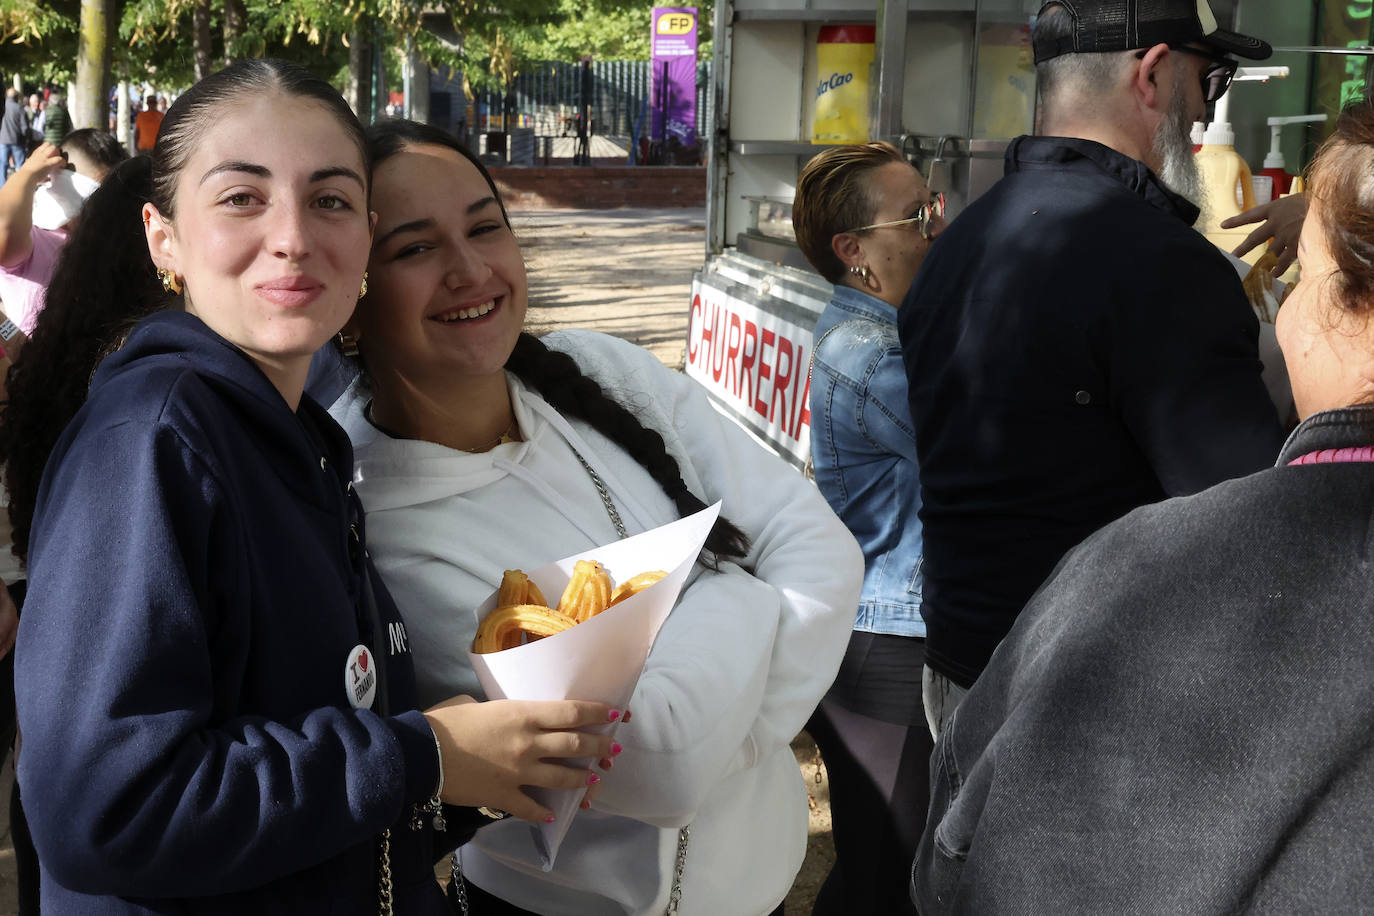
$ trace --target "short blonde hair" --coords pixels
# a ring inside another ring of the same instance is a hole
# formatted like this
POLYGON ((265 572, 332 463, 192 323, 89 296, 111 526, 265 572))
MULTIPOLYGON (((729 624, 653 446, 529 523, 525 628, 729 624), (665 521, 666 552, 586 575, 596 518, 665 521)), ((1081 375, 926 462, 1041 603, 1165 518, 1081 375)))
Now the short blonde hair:
POLYGON ((847 269, 834 252, 831 242, 835 235, 871 223, 878 203, 869 192, 867 180, 871 171, 893 162, 907 162, 896 147, 886 142, 877 141, 826 149, 808 162, 799 176, 793 207, 792 216, 797 243, 803 254, 817 271, 831 283, 840 283, 847 269))

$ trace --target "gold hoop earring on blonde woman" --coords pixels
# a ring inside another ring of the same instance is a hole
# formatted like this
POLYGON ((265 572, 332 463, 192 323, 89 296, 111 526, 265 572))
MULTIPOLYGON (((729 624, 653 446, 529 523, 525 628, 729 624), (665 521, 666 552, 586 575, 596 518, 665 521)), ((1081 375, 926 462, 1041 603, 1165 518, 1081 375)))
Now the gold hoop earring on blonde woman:
POLYGON ((173 271, 165 268, 160 268, 155 272, 165 291, 178 295, 182 293, 183 288, 181 283, 173 271))
POLYGON ((365 270, 362 280, 358 297, 360 299, 366 296, 368 289, 368 282, 367 284, 368 275, 365 270))

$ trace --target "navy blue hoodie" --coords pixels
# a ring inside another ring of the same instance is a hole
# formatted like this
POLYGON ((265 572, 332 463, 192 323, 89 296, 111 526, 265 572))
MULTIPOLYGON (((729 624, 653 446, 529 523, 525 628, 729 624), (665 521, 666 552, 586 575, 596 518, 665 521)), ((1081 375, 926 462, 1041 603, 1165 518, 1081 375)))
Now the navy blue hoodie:
MULTIPOLYGON (((412 662, 403 622, 374 572, 375 616, 364 599, 363 517, 350 483, 353 453, 342 430, 308 397, 295 414, 252 361, 188 313, 147 317, 95 373, 87 403, 61 436, 45 471, 32 529, 28 593, 15 661, 23 742, 18 778, 43 868, 42 905, 46 913, 377 913, 377 837, 389 826, 396 914, 438 914, 447 908, 432 874, 436 837, 408 825, 412 806, 431 795, 438 777, 434 735, 416 706, 412 662), (345 689, 349 651, 361 643, 381 652, 391 716, 350 706, 345 689)), ((447 809, 457 835, 472 812, 447 809)))

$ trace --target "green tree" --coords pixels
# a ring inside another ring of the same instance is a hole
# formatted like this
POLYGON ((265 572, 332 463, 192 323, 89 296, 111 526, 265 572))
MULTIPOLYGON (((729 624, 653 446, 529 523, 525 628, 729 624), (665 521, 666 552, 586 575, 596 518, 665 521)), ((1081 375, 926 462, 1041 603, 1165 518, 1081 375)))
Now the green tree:
POLYGON ((633 2, 621 0, 560 0, 556 20, 546 28, 526 29, 518 46, 518 54, 526 60, 554 60, 575 61, 587 54, 598 60, 647 60, 650 55, 651 10, 655 6, 697 6, 698 12, 699 58, 709 58, 713 4, 633 2))
MULTIPOLYGON (((394 69, 408 40, 427 63, 461 70, 473 84, 504 88, 534 60, 577 60, 588 54, 597 59, 644 59, 648 57, 651 1, 599 0, 435 0, 0 0, 0 41, 6 42, 6 67, 30 79, 65 84, 79 74, 85 117, 103 119, 103 95, 116 77, 169 89, 185 87, 214 67, 241 56, 277 56, 299 61, 351 91, 351 100, 366 119, 371 105, 371 72, 375 49, 382 49, 382 59, 394 69), (103 50, 98 22, 105 22, 103 50)), ((700 6, 701 38, 709 48, 710 6, 700 6)))
POLYGON ((65 84, 75 76, 78 24, 81 7, 80 0, 0 0, 0 43, 4 43, 4 76, 7 85, 15 73, 32 80, 65 84))

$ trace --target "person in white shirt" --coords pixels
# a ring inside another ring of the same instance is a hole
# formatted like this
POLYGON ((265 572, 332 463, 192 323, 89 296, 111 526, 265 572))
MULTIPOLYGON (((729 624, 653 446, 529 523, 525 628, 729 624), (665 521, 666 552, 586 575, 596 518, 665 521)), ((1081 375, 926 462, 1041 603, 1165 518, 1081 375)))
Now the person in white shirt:
POLYGON ((862 578, 862 558, 854 540, 811 484, 713 409, 699 386, 638 347, 602 334, 568 331, 537 338, 523 331, 528 292, 523 261, 497 189, 478 161, 449 136, 426 125, 387 120, 369 129, 377 222, 369 270, 370 288, 344 332, 355 339, 363 374, 332 409, 356 445, 355 485, 368 513, 370 547, 383 577, 407 616, 421 696, 482 695, 466 657, 475 629, 473 609, 499 586, 504 569, 530 568, 663 525, 720 499, 723 512, 676 606, 658 636, 616 739, 624 746, 594 800, 574 820, 550 872, 544 872, 527 828, 505 820, 486 827, 460 852, 474 913, 598 914, 663 912, 676 893, 681 915, 754 916, 778 912, 804 857, 808 822, 807 794, 789 745, 826 691, 843 655, 862 578))

